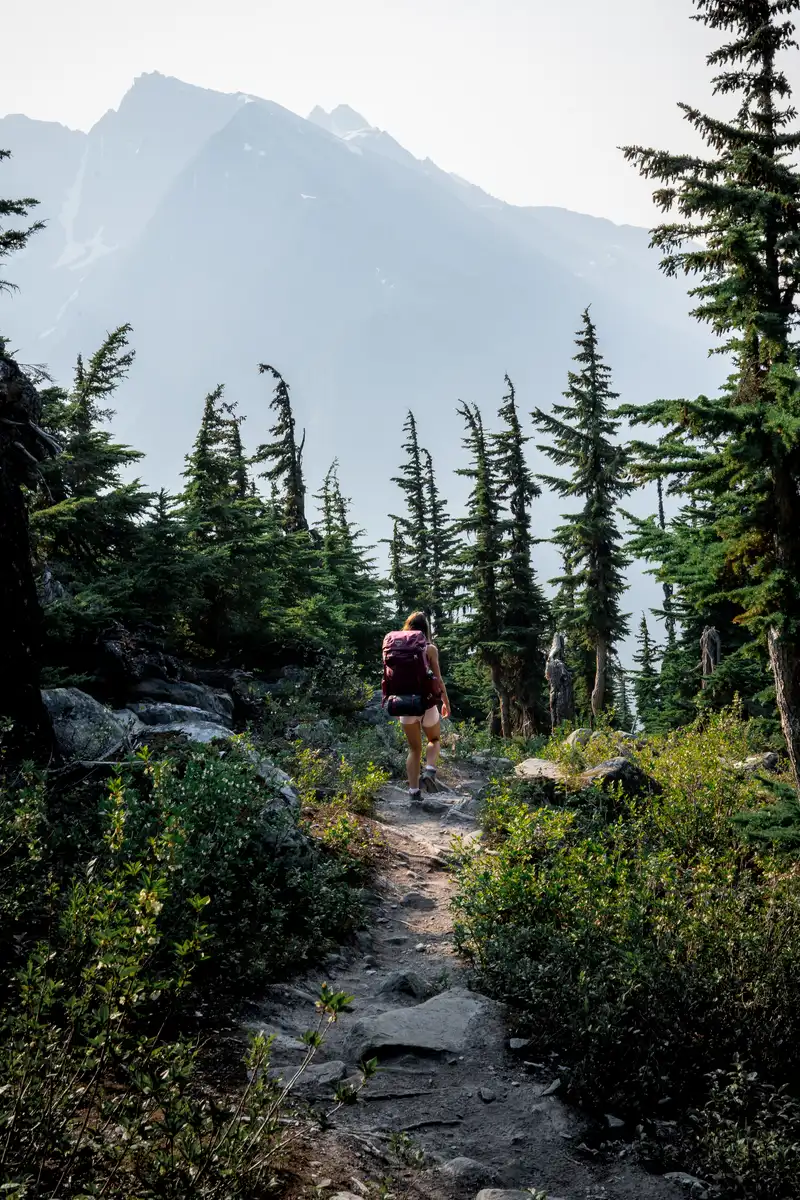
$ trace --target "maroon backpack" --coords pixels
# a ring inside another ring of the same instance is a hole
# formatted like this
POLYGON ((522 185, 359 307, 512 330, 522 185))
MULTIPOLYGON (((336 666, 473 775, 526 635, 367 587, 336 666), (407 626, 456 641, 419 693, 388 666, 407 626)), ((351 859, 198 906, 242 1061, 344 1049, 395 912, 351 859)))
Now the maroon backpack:
POLYGON ((383 702, 391 716, 405 715, 420 716, 435 703, 437 696, 435 681, 429 666, 427 656, 427 639, 421 631, 404 630, 387 633, 383 643, 383 679, 382 684, 383 702))

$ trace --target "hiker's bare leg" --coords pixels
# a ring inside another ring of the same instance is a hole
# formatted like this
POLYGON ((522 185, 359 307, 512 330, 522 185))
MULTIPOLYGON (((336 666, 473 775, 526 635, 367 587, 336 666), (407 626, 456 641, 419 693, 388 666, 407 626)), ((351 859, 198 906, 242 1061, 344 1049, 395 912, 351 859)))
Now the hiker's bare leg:
POLYGON ((407 772, 409 788, 413 791, 419 790, 422 746, 421 726, 419 720, 412 723, 404 724, 403 727, 409 748, 407 760, 407 772))
POLYGON ((427 741, 426 758, 426 765, 435 769, 439 758, 440 748, 440 722, 437 723, 424 729, 427 741))

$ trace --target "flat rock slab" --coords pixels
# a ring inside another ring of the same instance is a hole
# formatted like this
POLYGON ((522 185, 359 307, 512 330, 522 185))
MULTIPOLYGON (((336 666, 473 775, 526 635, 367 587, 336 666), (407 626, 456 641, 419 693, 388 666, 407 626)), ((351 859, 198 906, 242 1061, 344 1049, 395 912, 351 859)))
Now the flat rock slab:
POLYGON ((452 988, 419 1005, 390 1010, 373 1018, 365 1018, 355 1024, 346 1040, 347 1053, 353 1058, 387 1057, 401 1053, 439 1054, 459 1053, 493 1039, 502 1044, 502 1027, 499 1019, 500 1007, 491 1000, 462 988, 452 988))
POLYGON ((400 904, 404 907, 421 911, 433 911, 436 907, 436 903, 433 898, 418 892, 410 892, 401 898, 400 904))
POLYGON ((560 767, 553 761, 537 758, 529 758, 518 764, 515 770, 515 775, 519 778, 528 782, 545 784, 553 787, 564 782, 564 776, 560 767))

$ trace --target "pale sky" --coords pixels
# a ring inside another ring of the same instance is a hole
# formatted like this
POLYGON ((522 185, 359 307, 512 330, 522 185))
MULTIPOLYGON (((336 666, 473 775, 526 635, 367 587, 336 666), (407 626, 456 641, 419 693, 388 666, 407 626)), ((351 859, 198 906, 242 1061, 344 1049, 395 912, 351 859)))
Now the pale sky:
POLYGON ((691 0, 232 0, 27 0, 3 12, 3 41, 14 51, 4 53, 0 84, 0 115, 17 112, 86 129, 118 103, 136 75, 153 70, 217 90, 256 93, 305 116, 314 105, 349 104, 412 151, 514 203, 562 206, 623 222, 652 225, 650 189, 623 160, 616 147, 629 141, 684 150, 693 144, 675 102, 709 103, 709 88, 704 56, 716 40, 690 18, 691 0))

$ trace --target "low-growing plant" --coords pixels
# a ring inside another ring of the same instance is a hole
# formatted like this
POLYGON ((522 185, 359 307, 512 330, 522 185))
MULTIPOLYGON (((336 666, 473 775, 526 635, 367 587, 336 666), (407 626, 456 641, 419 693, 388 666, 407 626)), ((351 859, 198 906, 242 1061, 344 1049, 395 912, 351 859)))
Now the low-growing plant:
MULTIPOLYGON (((353 999, 323 986, 318 997, 318 1024, 304 1036, 308 1052, 286 1083, 276 1084, 268 1071, 271 1039, 254 1037, 244 1058, 248 1081, 239 1093, 209 1100, 196 1085, 197 1042, 165 1035, 182 997, 194 987, 197 968, 213 949, 213 900, 198 894, 185 894, 183 922, 176 915, 181 850, 191 846, 191 832, 179 823, 174 805, 165 807, 161 823, 144 840, 131 826, 138 797, 118 779, 112 782, 98 855, 65 894, 56 926, 37 947, 13 981, 13 997, 0 1024, 0 1185, 4 1194, 32 1200, 94 1196, 214 1200, 265 1196, 273 1190, 274 1174, 297 1131, 285 1118, 292 1090, 322 1044, 328 1027, 353 999), (186 936, 174 938, 179 925, 186 936)), ((171 775, 152 764, 154 795, 171 775)), ((376 1069, 375 1062, 362 1065, 361 1087, 376 1069)), ((191 853, 182 860, 191 876, 191 853)))
POLYGON ((523 1026, 528 1024, 537 1052, 561 1052, 571 1093, 587 1102, 639 1114, 666 1102, 703 1111, 709 1099, 708 1073, 727 1069, 740 1054, 762 1078, 796 1089, 800 1080, 800 995, 794 983, 800 972, 800 874, 779 858, 755 852, 740 836, 731 818, 751 804, 761 785, 731 767, 746 750, 747 732, 733 712, 705 716, 696 725, 638 748, 634 757, 660 785, 661 793, 635 799, 619 794, 613 816, 581 808, 533 807, 512 781, 490 789, 486 811, 491 835, 484 846, 466 850, 461 861, 456 909, 458 947, 475 961, 486 986, 514 1005, 523 1026))
POLYGON ((443 748, 456 760, 468 760, 477 755, 484 755, 490 758, 507 759, 514 763, 522 762, 525 758, 540 756, 547 739, 541 736, 527 738, 516 735, 506 740, 492 737, 485 725, 472 721, 449 721, 443 724, 442 739, 443 748))

